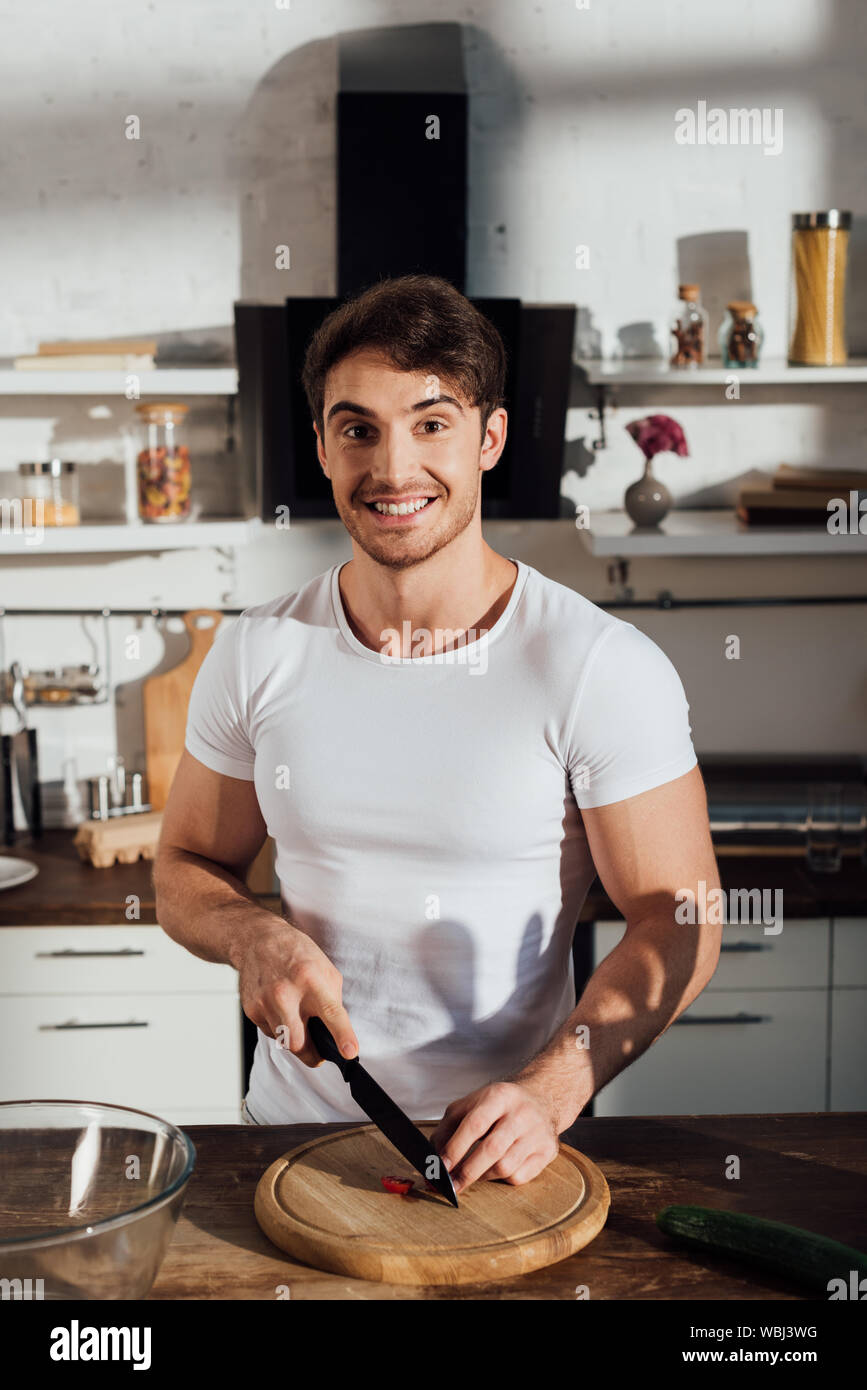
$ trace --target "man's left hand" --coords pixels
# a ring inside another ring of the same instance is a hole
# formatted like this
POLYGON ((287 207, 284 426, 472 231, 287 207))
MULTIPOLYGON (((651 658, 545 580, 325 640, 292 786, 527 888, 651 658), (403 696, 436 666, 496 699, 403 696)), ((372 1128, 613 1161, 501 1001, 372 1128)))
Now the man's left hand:
POLYGON ((483 1087, 449 1105, 431 1138, 452 1177, 456 1193, 464 1190, 478 1179, 500 1179, 516 1186, 529 1182, 554 1160, 559 1150, 557 1116, 553 1105, 542 1089, 523 1082, 500 1081, 483 1087))

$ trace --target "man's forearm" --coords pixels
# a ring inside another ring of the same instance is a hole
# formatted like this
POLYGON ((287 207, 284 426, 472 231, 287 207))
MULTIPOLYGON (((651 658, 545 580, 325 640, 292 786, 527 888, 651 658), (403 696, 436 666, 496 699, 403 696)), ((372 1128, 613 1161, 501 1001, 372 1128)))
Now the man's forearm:
POLYGON ((629 928, 623 939, 594 971, 577 1005, 545 1048, 534 1058, 507 1079, 542 1086, 555 1105, 560 1133, 572 1124, 596 1092, 645 1051, 696 998, 713 974, 719 954, 720 927, 712 925, 681 925, 674 920, 675 903, 629 928))
POLYGON ((230 964, 237 970, 253 935, 272 928, 288 928, 289 924, 260 904, 242 881, 220 866, 195 854, 180 850, 161 851, 155 863, 154 878, 158 922, 171 938, 200 958, 211 962, 230 964))

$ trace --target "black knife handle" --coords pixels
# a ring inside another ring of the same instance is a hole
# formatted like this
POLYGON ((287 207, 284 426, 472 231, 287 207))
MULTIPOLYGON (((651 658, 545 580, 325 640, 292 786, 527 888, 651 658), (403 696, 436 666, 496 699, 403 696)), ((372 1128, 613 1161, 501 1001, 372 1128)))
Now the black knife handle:
POLYGON ((312 1016, 307 1019, 307 1027, 308 1033, 322 1059, 335 1063, 340 1069, 344 1080, 348 1082, 352 1071, 358 1065, 358 1057, 347 1059, 341 1053, 332 1035, 322 1020, 316 1016, 312 1016))

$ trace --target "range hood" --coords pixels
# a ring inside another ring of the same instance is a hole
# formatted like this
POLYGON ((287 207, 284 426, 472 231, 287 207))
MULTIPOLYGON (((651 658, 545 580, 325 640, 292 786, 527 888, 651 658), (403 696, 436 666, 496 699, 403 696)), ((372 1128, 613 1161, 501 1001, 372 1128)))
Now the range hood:
MULTIPOLYGON (((468 232, 467 150, 471 99, 466 89, 461 25, 446 23, 379 28, 339 36, 336 99, 337 197, 336 297, 290 297, 283 305, 235 304, 240 416, 246 475, 245 506, 270 521, 281 506, 298 518, 336 517, 330 486, 319 467, 300 373, 306 347, 316 326, 341 300, 380 279, 407 273, 439 274, 465 293, 468 232)), ((572 514, 560 491, 576 310, 574 304, 528 305, 513 293, 507 297, 468 298, 499 330, 507 352, 506 407, 510 418, 504 454, 482 483, 482 516, 487 519, 549 519, 572 514)))

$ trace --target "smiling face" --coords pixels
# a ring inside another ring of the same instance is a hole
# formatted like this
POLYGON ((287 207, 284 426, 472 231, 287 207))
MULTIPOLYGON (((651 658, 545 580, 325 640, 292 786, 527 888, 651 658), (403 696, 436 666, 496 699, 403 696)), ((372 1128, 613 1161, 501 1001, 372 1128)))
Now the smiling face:
POLYGON ((342 359, 328 373, 325 390, 323 437, 316 428, 320 466, 331 481, 337 510, 352 539, 376 562, 398 571, 419 564, 441 550, 474 523, 480 529, 480 474, 496 464, 506 440, 506 410, 492 412, 482 441, 480 411, 433 374, 400 371, 376 350, 361 349, 342 359))

